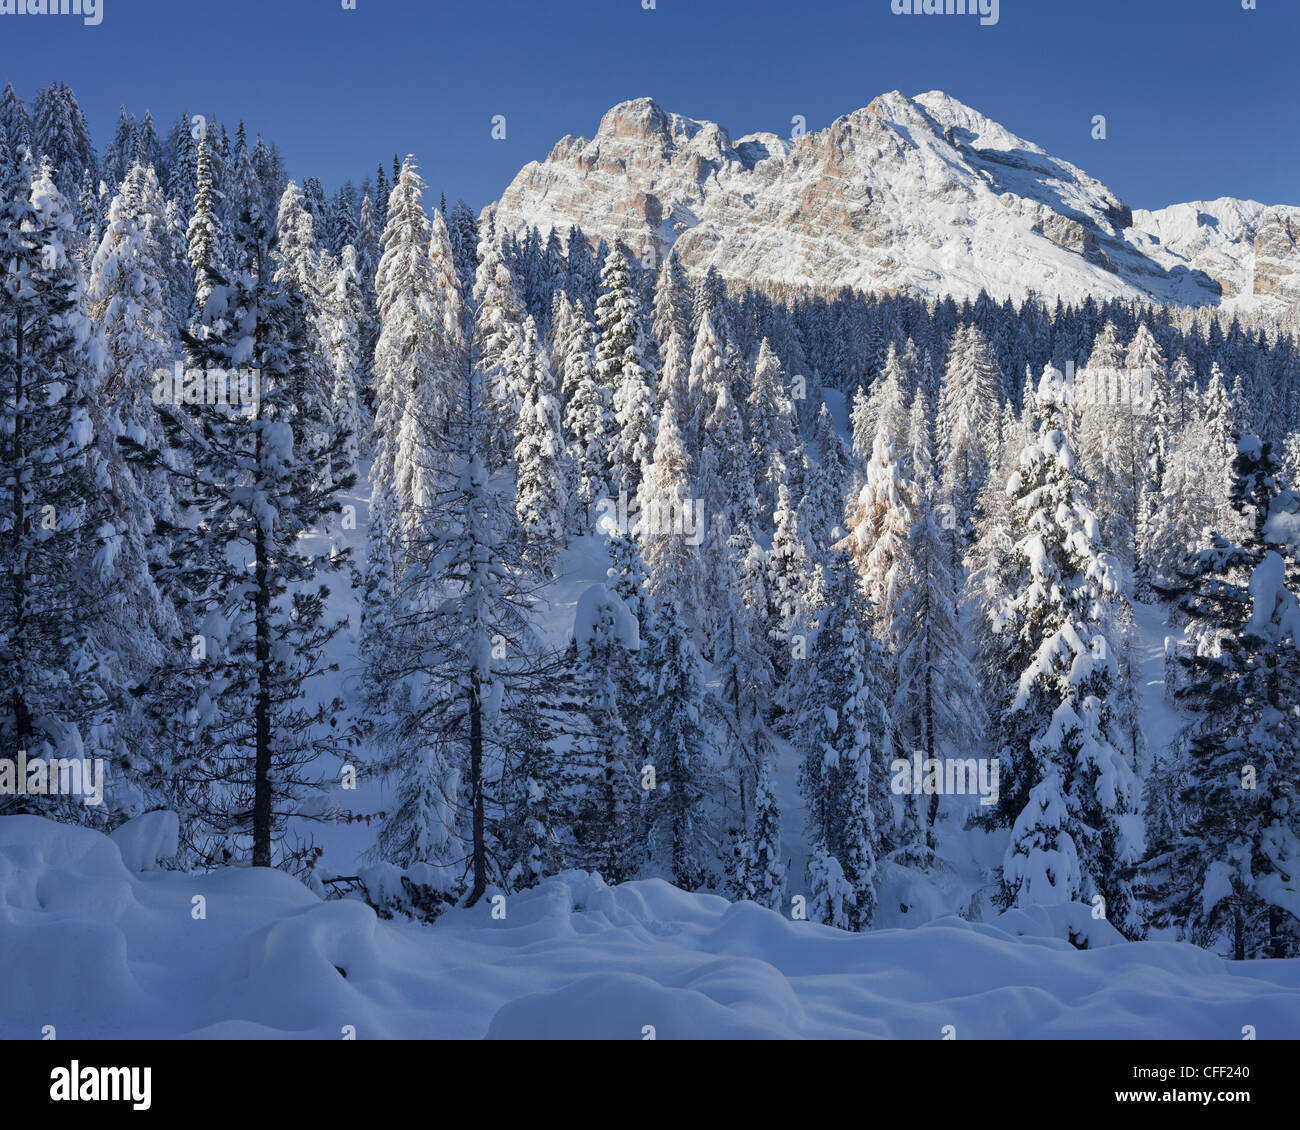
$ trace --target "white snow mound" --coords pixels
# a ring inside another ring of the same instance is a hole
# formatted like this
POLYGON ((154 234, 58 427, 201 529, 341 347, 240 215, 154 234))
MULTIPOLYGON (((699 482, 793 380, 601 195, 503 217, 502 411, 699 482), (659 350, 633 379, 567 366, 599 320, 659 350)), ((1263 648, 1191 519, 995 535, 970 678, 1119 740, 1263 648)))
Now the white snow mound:
MULTIPOLYGON (((1247 1023, 1263 1038, 1300 1038, 1300 961, 1231 963, 1191 946, 1162 942, 1123 944, 1083 906, 1017 911, 985 926, 947 917, 922 928, 854 935, 651 880, 609 887, 598 877, 570 871, 504 901, 505 917, 494 918, 491 902, 445 914, 433 927, 380 920, 360 901, 323 902, 294 879, 270 870, 228 869, 203 876, 128 867, 118 842, 106 836, 28 816, 0 817, 0 966, 8 971, 0 1001, 0 1038, 36 1038, 51 1023, 61 1038, 339 1038, 353 1028, 357 1038, 897 1038, 938 1039, 949 1024, 960 1038, 1238 1038, 1247 1023), (1065 938, 1082 930, 1090 948, 1079 950, 1065 938)), ((136 830, 125 837, 137 868, 165 838, 136 830)))

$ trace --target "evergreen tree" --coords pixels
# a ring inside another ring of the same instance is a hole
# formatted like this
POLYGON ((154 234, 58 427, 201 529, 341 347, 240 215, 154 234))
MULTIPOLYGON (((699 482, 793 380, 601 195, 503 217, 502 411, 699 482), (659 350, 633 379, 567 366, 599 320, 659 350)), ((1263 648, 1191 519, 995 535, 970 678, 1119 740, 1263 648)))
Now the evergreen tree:
POLYGON ((906 547, 917 512, 915 486, 905 478, 895 451, 893 437, 885 430, 883 420, 876 436, 866 481, 856 506, 849 516, 851 535, 851 552, 859 573, 865 594, 872 605, 877 637, 883 641, 889 640, 894 620, 908 595, 904 585, 906 547))
POLYGON ((792 638, 806 630, 807 612, 804 603, 804 590, 810 570, 807 554, 799 536, 797 516, 791 505, 788 489, 781 483, 773 519, 774 530, 772 548, 767 557, 767 594, 770 611, 767 630, 778 685, 784 685, 792 664, 792 638))
POLYGON ((449 255, 439 216, 431 224, 423 209, 424 184, 412 159, 407 158, 391 196, 376 284, 380 332, 375 354, 376 408, 372 480, 389 492, 394 507, 391 532, 412 538, 428 506, 432 483, 442 461, 440 446, 464 365, 465 344, 461 335, 462 316, 459 291, 447 269, 449 255))
POLYGON ((798 474, 801 469, 797 424, 779 360, 764 338, 760 347, 747 406, 753 479, 757 488, 758 506, 761 514, 771 513, 776 507, 779 490, 784 484, 797 506, 799 489, 798 474))
MULTIPOLYGON (((0 207, 0 434, 4 435, 0 498, 0 737, 11 762, 23 751, 33 760, 109 757, 116 751, 102 749, 96 730, 111 717, 110 688, 102 684, 101 650, 119 641, 95 638, 96 621, 104 611, 103 574, 112 572, 113 549, 121 534, 112 524, 102 492, 108 486, 101 445, 96 442, 91 400, 102 378, 96 337, 88 317, 78 272, 68 253, 74 234, 72 209, 57 187, 47 162, 36 175, 25 159, 7 170, 0 207)), ((0 812, 32 810, 75 822, 100 824, 111 818, 112 803, 99 807, 65 795, 29 795, 0 799, 0 812)))
POLYGON ((691 340, 691 322, 689 305, 690 293, 686 277, 675 251, 671 251, 662 259, 656 279, 653 304, 653 337, 664 346, 675 333, 683 344, 691 340))
POLYGON ((498 244, 493 239, 483 239, 478 249, 479 263, 473 292, 474 310, 474 352, 477 363, 486 376, 495 422, 488 447, 482 452, 492 470, 505 465, 507 453, 505 437, 512 436, 514 425, 523 406, 524 376, 528 362, 522 340, 524 309, 514 278, 498 244))
POLYGON ((829 564, 833 545, 842 535, 841 525, 844 519, 848 480, 847 453, 826 405, 822 404, 814 423, 812 447, 818 452, 817 460, 805 474, 805 490, 799 506, 799 528, 812 559, 823 564, 829 564))
POLYGON ((75 195, 85 173, 98 174, 97 162, 86 119, 71 88, 59 81, 41 88, 33 105, 32 126, 37 155, 48 158, 55 170, 54 181, 61 194, 68 198, 75 195))
POLYGON ((584 322, 581 331, 573 337, 564 365, 566 380, 576 373, 576 387, 566 411, 566 430, 570 436, 576 471, 576 503, 583 531, 588 529, 593 517, 593 508, 603 499, 611 498, 612 492, 609 454, 614 442, 614 420, 610 392, 597 380, 595 366, 595 333, 590 324, 584 322))
POLYGON ((985 339, 977 328, 970 326, 955 332, 950 346, 948 364, 943 377, 938 420, 939 455, 941 464, 940 487, 949 518, 946 524, 952 541, 954 566, 974 539, 980 494, 997 450, 999 401, 1002 380, 985 339))
POLYGON ((721 345, 715 332, 712 316, 706 311, 701 317, 695 334, 688 377, 688 403, 695 406, 694 424, 688 433, 692 451, 699 454, 702 448, 706 420, 719 403, 719 394, 726 386, 726 364, 721 345))
POLYGON ((841 558, 832 571, 826 611, 813 642, 809 660, 816 670, 796 724, 806 750, 799 774, 799 786, 806 802, 817 848, 808 872, 815 902, 825 903, 842 884, 840 913, 822 920, 854 931, 869 928, 876 905, 876 868, 891 844, 892 805, 885 783, 893 752, 893 726, 887 709, 882 651, 872 637, 868 607, 849 561, 841 558))
POLYGON ((0 92, 0 131, 7 140, 12 161, 19 161, 27 151, 35 146, 35 139, 30 115, 25 104, 15 91, 11 83, 6 82, 3 92, 0 92))
POLYGON ((192 127, 189 111, 185 110, 173 123, 169 131, 166 147, 166 159, 167 175, 166 186, 168 198, 184 210, 184 215, 188 216, 195 197, 197 184, 196 177, 199 130, 192 127))
POLYGON ((631 801, 641 792, 633 746, 623 712, 636 704, 624 694, 637 675, 635 660, 640 648, 639 624, 628 606, 607 586, 598 586, 582 598, 574 636, 582 669, 581 678, 587 690, 585 710, 590 727, 592 757, 579 784, 578 812, 573 822, 578 842, 577 865, 599 871, 608 883, 617 883, 635 877, 640 857, 639 807, 631 801))
POLYGON ((133 116, 128 114, 124 106, 120 106, 118 122, 112 139, 103 156, 103 177, 110 185, 115 187, 121 183, 134 159, 135 145, 134 141, 137 125, 133 116))
POLYGON ((1186 588, 1181 604, 1201 644, 1182 661, 1187 677, 1175 695, 1193 713, 1183 737, 1181 755, 1166 767, 1159 783, 1178 815, 1167 822, 1143 866, 1156 925, 1175 925, 1197 945, 1231 942, 1233 958, 1292 957, 1300 953, 1300 909, 1295 896, 1295 865, 1300 856, 1300 820, 1293 785, 1300 770, 1300 727, 1294 706, 1300 689, 1300 599, 1300 574, 1275 518, 1294 507, 1294 499, 1280 491, 1271 445, 1247 434, 1240 439, 1234 466, 1233 505, 1246 521, 1249 534, 1239 544, 1217 535, 1210 547, 1193 555, 1182 573, 1186 588))
POLYGON ((996 629, 1006 648, 1004 663, 1020 677, 999 725, 1000 791, 994 814, 1013 830, 1004 860, 1000 901, 1004 906, 1103 899, 1106 917, 1130 937, 1140 932, 1141 922, 1126 871, 1141 852, 1141 836, 1135 832, 1136 787, 1132 771, 1111 742, 1112 708, 1110 696, 1118 672, 1114 651, 1106 637, 1107 603, 1119 593, 1113 564, 1096 546, 1096 519, 1088 508, 1065 431, 1066 389, 1059 370, 1047 369, 1037 392, 1037 432, 1008 488, 1012 497, 1019 581, 997 613, 996 629))
MULTIPOLYGON (((108 488, 104 496, 111 514, 101 530, 114 529, 107 539, 113 570, 101 577, 117 620, 110 629, 122 643, 115 652, 136 657, 118 684, 125 689, 145 679, 148 664, 159 660, 170 638, 179 634, 169 602, 160 595, 148 568, 165 562, 168 546, 164 531, 178 519, 164 432, 154 400, 157 387, 171 387, 175 349, 171 319, 165 292, 166 252, 157 237, 165 218, 158 212, 163 206, 154 173, 134 164, 110 206, 107 229, 93 259, 87 295, 89 313, 103 327, 107 366, 90 402, 108 488), (155 454, 161 465, 128 467, 118 446, 119 442, 155 454)), ((131 744, 142 753, 151 743, 138 731, 131 744)), ((118 705, 123 714, 137 714, 135 703, 123 701, 118 705)))
POLYGON ((194 326, 200 329, 214 324, 207 310, 207 304, 218 278, 222 277, 225 270, 220 251, 222 236, 217 209, 217 198, 210 152, 205 135, 199 142, 196 167, 196 184, 193 213, 187 231, 190 264, 194 273, 194 326))
POLYGON ((878 381, 872 385, 870 391, 855 407, 852 422, 854 447, 863 463, 870 460, 876 436, 882 424, 890 436, 901 437, 906 434, 908 414, 907 399, 909 392, 909 376, 895 346, 891 343, 888 350, 885 366, 878 381))
POLYGON ((550 365, 538 341, 537 328, 529 316, 525 322, 523 346, 530 363, 524 402, 515 428, 516 441, 514 453, 517 470, 516 510, 530 560, 541 569, 549 570, 564 539, 568 506, 564 439, 561 426, 559 400, 550 365))
POLYGON ((399 776, 399 805, 381 828, 376 850, 391 861, 416 860, 431 867, 441 892, 473 906, 494 881, 508 886, 521 878, 511 870, 521 857, 496 852, 523 775, 534 770, 531 764, 506 769, 517 739, 527 728, 512 702, 536 646, 524 614, 528 570, 518 553, 513 508, 491 477, 479 452, 492 407, 478 367, 464 369, 460 395, 454 398, 440 445, 444 456, 435 466, 420 508, 428 514, 415 524, 406 546, 407 567, 394 581, 383 643, 372 645, 367 658, 367 684, 383 747, 396 753, 384 766, 399 776))
POLYGON ((840 864, 823 841, 818 841, 815 845, 808 864, 809 912, 818 922, 840 929, 850 929, 856 894, 847 879, 840 864))
POLYGON ((300 454, 312 462, 319 474, 327 474, 328 452, 333 432, 331 406, 337 378, 329 347, 332 332, 329 310, 334 281, 332 265, 322 261, 318 248, 316 223, 323 210, 323 199, 311 200, 290 180, 279 202, 276 223, 276 281, 303 298, 307 335, 300 370, 294 376, 296 409, 320 420, 320 431, 308 437, 308 445, 300 454))
POLYGON ((362 337, 363 312, 367 301, 358 267, 355 248, 349 243, 343 247, 342 261, 327 299, 324 315, 327 335, 326 342, 332 360, 333 384, 331 396, 331 417, 343 441, 344 461, 349 474, 355 474, 361 455, 362 436, 369 430, 364 425, 361 391, 363 382, 362 337))
POLYGON ((749 838, 751 853, 750 883, 753 888, 752 900, 771 910, 778 910, 782 908, 786 869, 782 856, 780 814, 773 787, 769 762, 765 759, 760 763, 755 791, 753 823, 749 838))
MULTIPOLYGON (((743 554, 750 548, 743 534, 726 536, 723 551, 710 558, 717 563, 716 612, 711 647, 712 668, 718 680, 721 721, 725 735, 721 745, 727 770, 735 774, 742 819, 747 819, 756 796, 758 772, 771 757, 772 741, 767 729, 766 713, 774 692, 775 676, 769 657, 770 649, 756 646, 754 635, 754 611, 745 604, 742 579, 743 554)), ((725 530, 725 523, 713 522, 710 531, 710 539, 725 530)))
MULTIPOLYGON (((911 460, 916 480, 914 495, 917 508, 900 560, 901 583, 889 634, 896 663, 896 679, 891 711, 904 738, 904 748, 922 751, 927 760, 938 757, 941 749, 954 756, 976 747, 983 734, 983 710, 962 626, 957 615, 957 587, 935 508, 937 489, 934 479, 924 390, 917 389, 909 423, 911 460)), ((935 825, 938 814, 938 793, 932 793, 921 817, 927 850, 935 850, 935 825)))
POLYGON ((694 890, 707 883, 703 805, 707 785, 706 734, 702 713, 704 692, 698 651, 691 639, 686 612, 671 594, 657 604, 644 644, 649 691, 644 720, 645 746, 655 767, 655 788, 651 795, 648 816, 648 835, 657 857, 667 868, 674 884, 685 890, 694 890))
POLYGON ((645 465, 650 460, 654 442, 654 400, 646 367, 646 349, 638 299, 632 288, 627 260, 621 247, 616 247, 607 258, 600 278, 600 296, 596 305, 596 322, 598 333, 596 352, 597 379, 612 391, 612 405, 618 430, 612 461, 614 485, 632 497, 636 496, 645 465))
POLYGON ((685 451, 671 414, 660 428, 653 458, 642 484, 637 534, 644 555, 647 595, 654 601, 653 619, 644 627, 646 635, 645 668, 649 686, 643 724, 644 747, 657 762, 657 785, 649 811, 651 837, 678 886, 691 890, 705 883, 702 804, 706 777, 706 732, 702 714, 704 693, 700 656, 691 635, 691 616, 698 603, 698 553, 685 528, 691 502, 685 451))
MULTIPOLYGON (((309 333, 305 298, 277 280, 275 236, 258 211, 247 213, 238 231, 240 271, 228 279, 215 273, 202 324, 184 338, 193 365, 213 372, 252 368, 258 379, 257 397, 248 405, 187 403, 164 408, 163 417, 172 446, 181 454, 177 499, 198 521, 173 528, 170 561, 157 571, 194 643, 187 665, 159 668, 142 691, 166 740, 178 751, 172 779, 176 806, 189 827, 188 846, 201 862, 229 862, 247 857, 257 866, 287 865, 305 866, 304 848, 285 843, 287 817, 329 818, 335 810, 310 768, 322 754, 338 751, 340 744, 332 732, 339 702, 314 702, 308 686, 331 668, 321 654, 343 625, 325 618, 329 588, 318 580, 346 557, 305 550, 303 533, 321 526, 341 507, 300 455, 323 422, 294 398, 309 333)), ((339 488, 351 485, 342 468, 341 444, 328 451, 339 488)))
POLYGON ((705 531, 693 528, 697 520, 704 520, 693 499, 685 450, 671 413, 659 429, 652 462, 648 465, 638 498, 639 509, 636 531, 647 573, 647 589, 656 602, 672 601, 683 616, 697 609, 699 598, 699 545, 705 531))

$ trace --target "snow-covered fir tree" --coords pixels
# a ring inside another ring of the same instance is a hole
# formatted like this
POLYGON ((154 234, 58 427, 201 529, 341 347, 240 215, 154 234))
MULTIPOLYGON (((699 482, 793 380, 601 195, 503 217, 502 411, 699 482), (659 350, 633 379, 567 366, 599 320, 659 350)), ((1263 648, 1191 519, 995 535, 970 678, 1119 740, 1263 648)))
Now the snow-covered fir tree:
POLYGON ((1173 925, 1198 945, 1229 948, 1236 961, 1256 956, 1291 957, 1300 952, 1300 904, 1296 900, 1294 869, 1300 854, 1300 814, 1294 798, 1294 782, 1300 770, 1300 727, 1294 705, 1300 692, 1300 574, 1285 530, 1300 528, 1294 521, 1296 499, 1280 490, 1272 447, 1253 435, 1242 435, 1234 465, 1233 502, 1250 531, 1239 544, 1217 535, 1212 545, 1191 555, 1181 574, 1187 589, 1181 603, 1200 643, 1183 660, 1188 676, 1176 694, 1192 713, 1177 756, 1165 765, 1161 783, 1176 812, 1142 865, 1156 925, 1173 925))
POLYGON ((655 438, 654 396, 647 369, 646 343, 639 302, 631 286, 628 262, 622 247, 615 247, 606 259, 600 278, 600 296, 596 304, 597 345, 595 358, 597 378, 611 393, 611 401, 617 432, 611 463, 613 485, 630 497, 635 497, 641 481, 644 466, 650 460, 655 438))
POLYGON ((850 562, 843 558, 835 565, 829 584, 827 612, 819 627, 807 660, 816 668, 811 688, 800 709, 797 725, 805 751, 799 777, 817 847, 809 867, 810 901, 821 908, 823 922, 856 930, 869 928, 877 905, 877 865, 892 844, 892 807, 886 784, 888 767, 894 756, 893 725, 888 712, 884 654, 873 638, 868 604, 850 562))
POLYGON ((602 585, 588 591, 580 601, 575 628, 575 642, 586 694, 585 711, 590 727, 589 756, 577 756, 575 813, 571 821, 576 841, 576 864, 597 871, 611 884, 635 877, 643 857, 639 768, 634 762, 635 749, 623 712, 635 709, 638 700, 624 693, 639 675, 640 627, 634 614, 612 588, 602 585))
MULTIPOLYGON (((102 583, 106 576, 119 576, 113 557, 131 531, 114 520, 131 517, 109 511, 103 445, 97 441, 91 398, 100 395, 104 373, 103 344, 87 314, 85 296, 69 248, 75 236, 72 209, 45 162, 38 172, 24 159, 5 170, 0 218, 0 428, 4 433, 0 537, 4 612, 0 612, 0 669, 0 734, 11 765, 24 753, 34 759, 101 757, 115 753, 97 731, 111 720, 112 687, 101 681, 104 675, 129 673, 104 664, 103 650, 129 643, 93 635, 111 597, 102 583)), ((0 812, 33 811, 86 823, 107 821, 114 805, 83 805, 81 798, 50 794, 47 781, 25 796, 8 783, 0 812)), ((121 769, 121 758, 113 755, 112 768, 121 769)))
POLYGON ((330 461, 330 486, 321 485, 316 461, 302 458, 323 426, 321 406, 310 410, 296 396, 303 351, 312 339, 306 300, 278 278, 275 236, 270 223, 255 209, 245 215, 238 232, 240 269, 229 278, 216 275, 201 325, 185 339, 191 363, 202 370, 232 372, 242 368, 256 375, 256 394, 250 403, 168 405, 163 415, 169 438, 182 457, 177 477, 177 502, 198 520, 173 528, 171 560, 156 572, 173 600, 191 648, 180 665, 158 667, 144 690, 153 716, 176 752, 168 783, 186 826, 188 849, 203 862, 231 862, 248 858, 254 866, 307 865, 306 846, 285 839, 289 814, 328 819, 338 808, 311 768, 320 755, 341 748, 332 724, 341 706, 336 700, 314 701, 308 688, 330 668, 322 653, 343 625, 330 614, 325 576, 343 562, 343 554, 312 550, 300 539, 341 509, 333 490, 349 486, 339 437, 319 455, 330 461))
POLYGON ((1001 902, 1008 905, 1095 900, 1114 926, 1133 937, 1141 931, 1139 910, 1125 870, 1140 857, 1143 835, 1136 819, 1137 791, 1132 769, 1111 742, 1112 708, 1109 699, 1117 674, 1116 654, 1105 634, 1107 603, 1119 593, 1115 565, 1097 547, 1097 522, 1084 500, 1084 489, 1064 430, 1068 396, 1062 373, 1048 367, 1037 390, 1036 434, 1009 485, 1018 569, 1017 583, 995 614, 1008 671, 1019 671, 1012 697, 1001 715, 996 735, 1001 781, 995 817, 1012 828, 1003 864, 1001 902))
POLYGON ((526 318, 522 345, 528 359, 528 370, 524 400, 516 426, 515 460, 517 469, 516 510, 529 557, 539 568, 549 569, 562 545, 567 526, 566 519, 569 505, 566 466, 566 452, 560 416, 560 403, 550 364, 538 341, 537 330, 530 316, 526 318))

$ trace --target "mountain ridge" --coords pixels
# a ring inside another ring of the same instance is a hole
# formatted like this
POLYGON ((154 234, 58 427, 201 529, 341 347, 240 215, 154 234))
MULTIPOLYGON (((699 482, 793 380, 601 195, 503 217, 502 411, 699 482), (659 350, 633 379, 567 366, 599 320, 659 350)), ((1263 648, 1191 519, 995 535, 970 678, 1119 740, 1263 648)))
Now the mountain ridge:
POLYGON ((580 227, 591 239, 622 239, 639 254, 653 248, 656 259, 673 249, 690 272, 716 267, 724 278, 756 284, 810 286, 972 297, 983 289, 993 297, 1129 298, 1281 315, 1300 304, 1300 208, 1231 198, 1181 203, 1154 211, 1132 210, 1102 182, 940 90, 910 97, 891 90, 819 130, 787 138, 763 131, 733 139, 723 125, 672 113, 648 96, 619 103, 605 113, 593 138, 565 135, 542 161, 525 164, 499 199, 482 211, 502 231, 580 227))

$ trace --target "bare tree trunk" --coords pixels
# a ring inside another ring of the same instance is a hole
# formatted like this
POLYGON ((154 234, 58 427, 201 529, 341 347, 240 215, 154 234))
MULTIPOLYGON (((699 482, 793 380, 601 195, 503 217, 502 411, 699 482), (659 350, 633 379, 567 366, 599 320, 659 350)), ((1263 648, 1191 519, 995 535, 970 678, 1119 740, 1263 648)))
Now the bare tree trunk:
MULTIPOLYGON (((255 539, 256 560, 254 608, 256 640, 255 649, 258 688, 254 710, 255 732, 255 771, 253 813, 253 867, 272 867, 272 810, 270 777, 271 761, 271 705, 270 694, 271 660, 267 552, 265 531, 259 522, 255 539)), ((260 466, 262 450, 262 435, 259 429, 256 443, 257 459, 260 466)))
POLYGON ((15 657, 13 704, 17 749, 24 749, 31 732, 30 712, 24 696, 27 648, 27 562, 23 556, 27 521, 24 502, 24 466, 26 462, 25 433, 25 411, 22 406, 25 395, 24 353, 25 347, 21 306, 15 306, 15 375, 15 425, 12 460, 14 483, 12 535, 15 549, 13 556, 13 635, 12 646, 15 657))
POLYGON ((15 425, 13 448, 14 497, 12 506, 14 551, 13 632, 12 646, 15 657, 13 704, 17 749, 25 749, 32 732, 30 711, 24 693, 27 670, 27 561, 23 555, 27 521, 24 499, 24 468, 27 460, 25 414, 22 404, 26 394, 24 366, 25 338, 23 328, 21 307, 15 306, 16 337, 15 342, 15 425))
POLYGON ((621 877, 618 859, 618 818, 616 760, 615 747, 611 742, 607 747, 604 761, 605 829, 604 833, 606 850, 606 880, 611 883, 619 881, 621 877))
POLYGON ((481 689, 478 674, 474 673, 471 680, 470 705, 470 774, 471 775, 473 887, 465 905, 474 906, 485 892, 487 883, 486 874, 486 858, 483 773, 483 747, 481 689))
MULTIPOLYGON (((933 760, 935 753, 933 689, 933 681, 931 657, 931 643, 927 634, 927 648, 924 687, 924 721, 926 752, 927 759, 933 760)), ((939 801, 937 792, 930 794, 926 835, 926 845, 932 852, 935 848, 934 828, 937 818, 939 801)))

